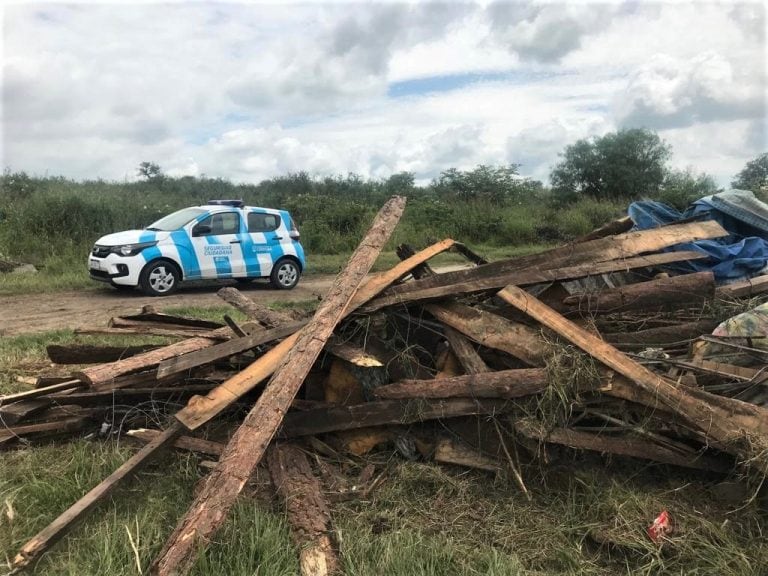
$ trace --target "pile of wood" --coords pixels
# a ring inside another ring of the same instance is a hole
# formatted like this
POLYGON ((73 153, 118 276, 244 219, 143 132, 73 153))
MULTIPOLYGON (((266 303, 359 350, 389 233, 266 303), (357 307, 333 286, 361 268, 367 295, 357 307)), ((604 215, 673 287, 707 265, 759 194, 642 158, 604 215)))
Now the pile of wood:
MULTIPOLYGON (((0 399, 0 444, 7 445, 63 433, 128 432, 146 443, 134 456, 26 544, 13 561, 18 570, 33 562, 122 480, 170 446, 200 452, 213 459, 192 503, 151 568, 153 575, 183 574, 223 524, 234 502, 261 462, 266 464, 300 545, 303 574, 329 574, 338 566, 331 528, 327 466, 307 454, 362 455, 379 445, 395 445, 402 454, 507 474, 526 492, 523 462, 546 456, 545 446, 558 445, 722 473, 741 465, 768 473, 768 409, 739 399, 745 390, 763 390, 767 379, 760 367, 719 364, 691 353, 692 343, 717 325, 710 302, 754 296, 768 287, 766 278, 716 289, 711 272, 672 277, 663 273, 666 264, 703 257, 697 252, 664 251, 677 244, 726 235, 716 222, 695 222, 630 233, 625 218, 569 245, 533 255, 489 263, 454 240, 444 240, 418 252, 399 246, 400 263, 386 272, 367 275, 402 214, 406 200, 394 196, 383 209, 312 318, 275 312, 252 302, 231 287, 219 294, 250 319, 240 325, 228 317, 226 326, 144 311, 138 315, 113 319, 107 332, 176 336, 173 345, 120 348, 49 347, 49 354, 56 363, 94 363, 61 380, 40 379, 35 389, 0 399), (427 261, 448 249, 467 256, 468 268, 437 274, 427 261), (147 414, 170 413, 165 429, 148 429, 147 414), (232 431, 219 439, 208 438, 212 423, 232 431)), ((359 483, 371 490, 376 478, 368 467, 359 483)))

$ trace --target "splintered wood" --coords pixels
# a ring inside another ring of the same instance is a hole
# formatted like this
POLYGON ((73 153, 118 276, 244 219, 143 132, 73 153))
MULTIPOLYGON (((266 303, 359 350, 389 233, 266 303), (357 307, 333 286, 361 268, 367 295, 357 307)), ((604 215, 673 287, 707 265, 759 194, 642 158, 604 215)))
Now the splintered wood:
POLYGON ((532 255, 489 263, 464 245, 447 238, 417 252, 404 244, 396 249, 402 261, 385 272, 368 273, 404 211, 405 199, 394 196, 380 211, 371 228, 311 318, 299 312, 277 312, 255 302, 230 286, 218 295, 248 318, 243 324, 227 319, 227 325, 161 314, 153 309, 111 320, 109 332, 167 335, 174 343, 118 347, 50 346, 47 353, 58 364, 88 364, 63 379, 39 378, 35 388, 0 397, 0 449, 98 430, 104 420, 122 423, 119 431, 144 444, 136 454, 24 545, 12 563, 15 570, 29 566, 117 486, 167 449, 188 450, 209 458, 195 498, 151 566, 150 573, 163 576, 187 573, 223 524, 233 504, 261 462, 265 461, 300 553, 300 572, 306 576, 337 574, 341 564, 332 519, 334 497, 348 499, 372 491, 385 473, 368 465, 357 480, 358 490, 337 491, 349 481, 330 464, 393 445, 406 456, 507 475, 529 499, 524 480, 527 467, 551 445, 726 474, 741 466, 768 472, 768 398, 762 364, 706 356, 695 343, 719 324, 708 305, 713 299, 750 297, 767 289, 766 277, 717 288, 711 271, 676 276, 672 263, 705 259, 701 252, 675 251, 673 246, 726 235, 717 222, 693 222, 637 232, 625 218, 567 245, 532 255), (442 273, 427 262, 449 249, 468 259, 468 268, 442 273), (134 407, 143 402, 158 407, 152 418, 134 407), (568 410, 553 407, 553 397, 567 404, 568 410), (161 415, 172 424, 156 430, 161 415))

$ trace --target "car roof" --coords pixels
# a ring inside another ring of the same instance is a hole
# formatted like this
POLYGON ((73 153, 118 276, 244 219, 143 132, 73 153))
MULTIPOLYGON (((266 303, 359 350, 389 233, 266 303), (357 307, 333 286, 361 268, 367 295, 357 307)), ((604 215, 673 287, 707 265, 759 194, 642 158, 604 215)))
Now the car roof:
POLYGON ((281 213, 288 213, 284 210, 252 206, 245 206, 239 207, 224 205, 219 205, 203 204, 198 207, 208 210, 219 209, 233 209, 233 208, 245 210, 257 210, 262 211, 268 213, 280 214, 281 213))

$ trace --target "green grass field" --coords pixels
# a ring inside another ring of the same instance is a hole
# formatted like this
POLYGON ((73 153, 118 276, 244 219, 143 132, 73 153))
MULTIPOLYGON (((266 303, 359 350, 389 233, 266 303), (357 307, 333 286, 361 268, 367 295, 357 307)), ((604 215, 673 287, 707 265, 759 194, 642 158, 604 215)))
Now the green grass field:
MULTIPOLYGON (((529 502, 508 478, 420 461, 405 461, 389 445, 366 458, 335 463, 352 482, 367 463, 373 463, 386 479, 368 498, 332 504, 332 511, 344 574, 361 576, 388 575, 421 576, 464 575, 560 575, 671 574, 705 576, 764 576, 768 571, 768 524, 749 491, 737 500, 725 500, 716 490, 722 478, 622 460, 606 461, 595 455, 576 456, 552 449, 547 467, 535 462, 524 467, 523 476, 533 497, 529 502), (644 533, 647 526, 664 508, 671 513, 676 531, 662 546, 653 545, 644 533)), ((205 475, 198 455, 176 452, 147 468, 98 507, 34 567, 33 574, 87 576, 143 574, 193 497, 194 486, 205 475)), ((128 438, 111 435, 29 446, 0 453, 0 563, 8 563, 23 543, 129 457, 137 445, 128 438)), ((297 550, 291 540, 280 504, 264 498, 263 486, 257 483, 247 489, 224 529, 194 567, 193 575, 297 575, 297 550)), ((133 337, 78 336, 67 330, 51 333, 0 339, 0 392, 24 390, 17 378, 52 372, 43 348, 53 342, 127 343, 147 340, 133 337)), ((177 308, 166 311, 219 320, 227 307, 211 309, 177 308)))

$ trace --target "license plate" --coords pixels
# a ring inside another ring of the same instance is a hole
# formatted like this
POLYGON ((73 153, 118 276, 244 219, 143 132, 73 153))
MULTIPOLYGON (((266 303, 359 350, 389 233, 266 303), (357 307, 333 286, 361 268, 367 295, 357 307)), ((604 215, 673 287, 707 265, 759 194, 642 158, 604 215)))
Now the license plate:
POLYGON ((90 259, 90 268, 94 270, 101 270, 101 265, 99 261, 94 259, 90 259))

